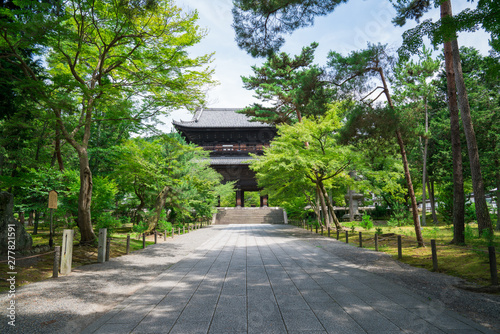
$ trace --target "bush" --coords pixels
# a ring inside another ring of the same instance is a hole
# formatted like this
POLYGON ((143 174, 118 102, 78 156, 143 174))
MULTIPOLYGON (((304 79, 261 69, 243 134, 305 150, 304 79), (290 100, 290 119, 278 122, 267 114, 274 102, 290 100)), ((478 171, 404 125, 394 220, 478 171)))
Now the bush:
POLYGON ((399 204, 395 204, 393 210, 393 212, 390 219, 388 220, 387 224, 390 226, 399 226, 397 227, 405 226, 411 224, 411 220, 410 213, 406 208, 404 205, 399 204))
POLYGON ((367 230, 370 230, 374 226, 372 221, 371 216, 365 213, 362 217, 362 221, 360 222, 360 226, 367 230))
POLYGON ((145 232, 148 229, 149 225, 148 221, 146 220, 142 220, 137 224, 132 227, 132 230, 136 233, 141 234, 145 232))
POLYGON ((103 212, 102 214, 98 216, 97 221, 95 225, 96 232, 98 233, 100 228, 107 228, 107 232, 108 236, 111 236, 114 232, 115 234, 116 229, 121 227, 122 225, 121 221, 120 220, 113 217, 110 212, 103 212))
POLYGON ((375 209, 371 211, 371 216, 374 218, 384 218, 388 216, 389 214, 389 212, 386 205, 382 206, 378 205, 375 205, 375 209))
POLYGON ((473 222, 477 220, 476 216, 475 205, 474 203, 466 203, 465 206, 465 216, 464 214, 465 223, 468 223, 473 222))
POLYGON ((166 229, 169 233, 171 231, 173 227, 172 228, 172 223, 169 222, 164 220, 159 220, 161 221, 158 221, 157 229, 160 231, 165 231, 166 229))

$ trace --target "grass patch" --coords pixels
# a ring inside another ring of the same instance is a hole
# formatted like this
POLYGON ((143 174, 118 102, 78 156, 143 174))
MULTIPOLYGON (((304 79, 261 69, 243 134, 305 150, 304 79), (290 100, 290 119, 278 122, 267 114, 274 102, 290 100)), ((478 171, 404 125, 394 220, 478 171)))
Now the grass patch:
MULTIPOLYGON (((451 226, 428 226, 422 227, 422 233, 426 247, 417 247, 414 226, 393 227, 385 226, 377 222, 374 226, 383 233, 379 235, 378 250, 390 254, 396 259, 398 255, 397 240, 397 234, 402 236, 402 262, 429 270, 433 270, 430 240, 435 238, 437 247, 438 263, 438 272, 462 278, 470 282, 484 286, 491 285, 488 252, 488 246, 493 245, 497 250, 497 267, 500 267, 500 233, 496 231, 492 240, 477 237, 477 224, 469 224, 469 231, 475 231, 476 235, 472 233, 466 234, 466 246, 449 244, 453 237, 453 231, 451 226)), ((363 248, 375 250, 375 228, 366 230, 359 226, 358 222, 347 222, 342 224, 349 232, 349 243, 359 247, 359 233, 361 230, 363 248)), ((345 242, 345 231, 341 231, 339 240, 345 242)), ((336 238, 336 231, 332 230, 330 238, 336 238)), ((326 230, 322 235, 327 236, 326 230)))

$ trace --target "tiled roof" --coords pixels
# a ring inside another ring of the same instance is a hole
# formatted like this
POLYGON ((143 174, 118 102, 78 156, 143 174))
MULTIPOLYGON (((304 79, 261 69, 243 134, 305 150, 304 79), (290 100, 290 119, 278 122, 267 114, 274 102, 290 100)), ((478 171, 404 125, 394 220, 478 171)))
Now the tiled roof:
POLYGON ((191 121, 173 121, 174 125, 193 128, 239 128, 266 127, 273 128, 270 125, 259 122, 250 122, 249 118, 246 115, 237 113, 236 111, 241 109, 233 108, 207 108, 205 109, 199 109, 196 113, 191 121))

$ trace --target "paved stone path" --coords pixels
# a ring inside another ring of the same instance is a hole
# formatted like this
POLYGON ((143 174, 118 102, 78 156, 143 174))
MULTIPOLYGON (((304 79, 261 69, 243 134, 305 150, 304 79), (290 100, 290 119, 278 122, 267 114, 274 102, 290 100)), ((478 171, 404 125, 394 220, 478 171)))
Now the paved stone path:
POLYGON ((218 234, 160 275, 143 289, 130 297, 85 329, 82 333, 232 333, 396 333, 494 333, 448 310, 433 311, 430 302, 400 286, 376 275, 360 269, 294 236, 290 227, 281 225, 226 225, 211 227, 221 230, 218 234))

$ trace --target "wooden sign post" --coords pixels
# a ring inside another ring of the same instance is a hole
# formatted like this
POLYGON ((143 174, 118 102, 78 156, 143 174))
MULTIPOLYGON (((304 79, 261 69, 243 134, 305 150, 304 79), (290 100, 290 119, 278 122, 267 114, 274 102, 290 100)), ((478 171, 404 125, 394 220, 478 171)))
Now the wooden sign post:
POLYGON ((58 193, 54 190, 49 191, 49 196, 48 207, 50 210, 50 222, 49 241, 49 246, 52 247, 53 245, 53 210, 58 208, 57 207, 57 197, 58 193))

